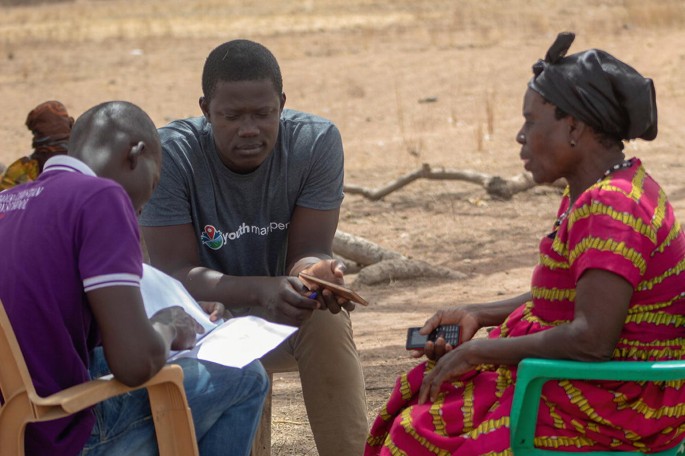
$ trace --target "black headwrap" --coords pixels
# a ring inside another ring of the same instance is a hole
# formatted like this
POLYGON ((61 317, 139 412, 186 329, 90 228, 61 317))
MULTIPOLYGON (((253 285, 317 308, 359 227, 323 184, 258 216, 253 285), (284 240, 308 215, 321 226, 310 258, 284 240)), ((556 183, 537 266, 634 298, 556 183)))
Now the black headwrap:
POLYGON ((537 92, 550 102, 564 111, 581 120, 599 132, 618 138, 626 140, 637 138, 652 140, 657 136, 657 111, 654 85, 652 80, 642 76, 633 68, 604 51, 593 49, 568 56, 566 54, 576 36, 572 33, 564 32, 559 34, 547 52, 544 60, 539 60, 533 67, 534 76, 529 83, 529 87, 537 92))

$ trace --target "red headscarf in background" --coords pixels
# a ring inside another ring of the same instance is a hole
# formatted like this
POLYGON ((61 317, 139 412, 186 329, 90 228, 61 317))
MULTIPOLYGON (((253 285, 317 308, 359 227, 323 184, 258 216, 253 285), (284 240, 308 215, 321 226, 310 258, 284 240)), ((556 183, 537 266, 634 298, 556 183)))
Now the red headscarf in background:
POLYGON ((52 100, 40 104, 30 111, 26 120, 26 125, 33 134, 32 146, 34 150, 31 158, 38 160, 40 165, 40 170, 47 159, 54 155, 67 153, 67 146, 74 120, 68 113, 65 106, 59 101, 52 100))
POLYGON ((26 125, 33 134, 32 146, 34 150, 31 155, 20 158, 8 166, 4 173, 0 174, 0 191, 10 188, 23 183, 35 180, 42 171, 45 163, 52 156, 67 153, 67 146, 74 120, 68 113, 65 107, 61 102, 52 100, 39 104, 27 116, 26 125))

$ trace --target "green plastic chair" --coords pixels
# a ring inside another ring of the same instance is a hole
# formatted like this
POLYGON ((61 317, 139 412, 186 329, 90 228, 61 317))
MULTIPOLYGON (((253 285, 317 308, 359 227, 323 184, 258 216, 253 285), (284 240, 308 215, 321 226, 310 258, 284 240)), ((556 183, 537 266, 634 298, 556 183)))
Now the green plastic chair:
MULTIPOLYGON (((519 363, 511 416, 511 446, 515 456, 531 456, 572 454, 567 452, 538 449, 534 447, 534 437, 539 409, 541 391, 544 383, 551 380, 566 379, 595 380, 656 381, 684 379, 685 375, 685 361, 667 361, 651 362, 623 361, 589 362, 527 358, 519 363)), ((670 450, 649 454, 655 456, 666 456, 685 455, 685 441, 670 450)), ((606 451, 594 451, 574 454, 615 456, 619 455, 644 454, 640 452, 606 451)))

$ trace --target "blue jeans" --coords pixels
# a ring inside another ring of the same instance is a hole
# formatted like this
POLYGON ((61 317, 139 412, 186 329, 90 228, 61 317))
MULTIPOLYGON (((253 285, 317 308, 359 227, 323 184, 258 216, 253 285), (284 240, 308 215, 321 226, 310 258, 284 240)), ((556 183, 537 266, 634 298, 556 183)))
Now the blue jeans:
MULTIPOLYGON (((183 368, 185 392, 191 409, 200 455, 249 455, 251 446, 261 414, 264 400, 269 388, 268 377, 259 361, 255 361, 241 369, 233 368, 191 358, 184 358, 174 362, 183 368)), ((107 400, 94 407, 96 423, 82 452, 82 456, 105 456, 154 455, 158 453, 153 420, 151 415, 147 392, 143 389, 107 400)), ((109 373, 102 349, 98 347, 91 357, 91 376, 95 378, 109 373)))

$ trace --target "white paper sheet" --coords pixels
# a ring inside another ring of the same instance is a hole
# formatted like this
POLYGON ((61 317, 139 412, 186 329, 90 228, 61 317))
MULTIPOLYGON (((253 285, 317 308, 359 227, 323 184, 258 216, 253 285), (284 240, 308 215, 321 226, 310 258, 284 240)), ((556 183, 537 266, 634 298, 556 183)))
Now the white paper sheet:
POLYGON ((240 368, 261 357, 272 350, 298 329, 295 327, 272 323, 258 317, 252 316, 232 318, 227 321, 216 324, 210 321, 205 312, 178 280, 146 264, 144 270, 141 286, 146 312, 149 317, 165 307, 180 305, 205 328, 205 333, 198 336, 197 344, 193 349, 173 353, 170 360, 186 357, 194 357, 228 366, 240 368))
POLYGON ((245 316, 230 319, 215 329, 209 334, 201 339, 193 350, 180 352, 169 359, 175 359, 189 356, 233 367, 242 367, 254 360, 260 358, 277 346, 298 329, 295 327, 272 323, 255 316, 245 316))
POLYGON ((196 321, 202 325, 206 332, 210 331, 222 322, 215 323, 210 320, 207 314, 185 288, 181 282, 159 270, 147 264, 143 264, 143 277, 141 283, 141 290, 145 308, 148 318, 152 317, 155 313, 165 308, 173 306, 182 306, 186 312, 190 314, 196 321))

